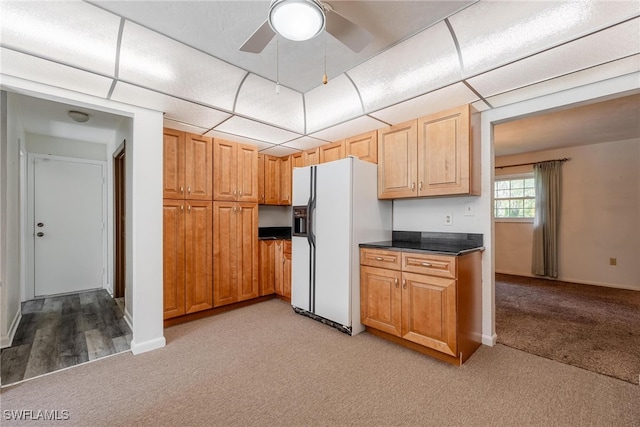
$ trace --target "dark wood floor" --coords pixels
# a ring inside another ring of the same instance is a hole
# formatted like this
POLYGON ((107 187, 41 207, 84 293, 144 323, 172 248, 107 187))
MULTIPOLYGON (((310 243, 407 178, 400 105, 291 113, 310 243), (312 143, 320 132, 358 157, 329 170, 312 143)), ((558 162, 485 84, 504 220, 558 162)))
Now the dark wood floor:
POLYGON ((1 351, 1 377, 2 385, 8 384, 93 360, 130 349, 132 333, 124 318, 123 311, 106 290, 97 290, 66 295, 35 299, 22 303, 22 317, 11 346, 1 351))

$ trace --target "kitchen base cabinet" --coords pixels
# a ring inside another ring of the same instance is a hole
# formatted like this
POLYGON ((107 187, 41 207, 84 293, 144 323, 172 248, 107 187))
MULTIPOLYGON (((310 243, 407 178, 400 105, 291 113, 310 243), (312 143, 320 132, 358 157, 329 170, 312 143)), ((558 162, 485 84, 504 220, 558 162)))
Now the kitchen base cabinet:
POLYGON ((371 333, 453 364, 460 365, 481 345, 481 251, 476 251, 457 256, 361 248, 361 321, 371 333))
POLYGON ((259 295, 262 296, 273 294, 275 293, 275 270, 276 266, 275 253, 276 240, 267 239, 259 241, 259 295))
POLYGON ((266 239, 260 241, 260 296, 263 296, 275 293, 276 295, 285 300, 290 301, 291 295, 291 241, 280 239, 266 239))

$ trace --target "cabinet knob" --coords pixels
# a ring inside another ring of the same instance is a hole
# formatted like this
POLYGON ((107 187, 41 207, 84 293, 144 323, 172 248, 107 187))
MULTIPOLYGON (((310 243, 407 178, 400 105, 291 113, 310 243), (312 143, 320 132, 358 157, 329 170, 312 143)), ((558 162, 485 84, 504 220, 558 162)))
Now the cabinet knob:
POLYGON ((407 279, 403 279, 402 283, 403 287, 403 289, 407 289, 406 280, 407 279))
POLYGON ((412 182, 411 187, 412 192, 414 189, 415 191, 415 182, 412 182))
POLYGON ((433 265, 427 262, 422 262, 422 266, 429 267, 430 267, 432 266, 433 265))
POLYGON ((243 193, 241 192, 243 191, 239 191, 239 196, 241 197, 243 193))
POLYGON ((189 214, 191 211, 191 205, 188 205, 188 210, 187 208, 189 214))
POLYGON ((190 194, 191 194, 191 190, 189 185, 187 188, 187 193, 190 194))
POLYGON ((233 192, 234 197, 235 196, 237 195, 237 191, 235 189, 233 192))
POLYGON ((184 205, 180 205, 180 211, 183 212, 184 212, 184 205))
POLYGON ((396 278, 394 279, 395 287, 398 288, 399 286, 398 279, 396 278))
POLYGON ((419 191, 422 191, 423 187, 423 181, 420 181, 419 186, 419 191))
POLYGON ((180 194, 183 194, 184 193, 184 189, 182 185, 180 188, 180 194))
POLYGON ((378 261, 383 261, 383 258, 381 257, 376 257, 374 258, 378 261))

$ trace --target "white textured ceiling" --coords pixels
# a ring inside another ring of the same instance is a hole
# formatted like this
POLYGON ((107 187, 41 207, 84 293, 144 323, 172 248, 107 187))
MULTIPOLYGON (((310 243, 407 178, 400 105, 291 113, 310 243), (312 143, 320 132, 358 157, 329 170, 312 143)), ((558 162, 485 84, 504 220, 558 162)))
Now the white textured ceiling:
POLYGON ((337 11, 370 31, 376 39, 358 55, 327 35, 327 64, 330 83, 322 86, 324 36, 305 42, 281 43, 280 94, 275 93, 275 40, 260 54, 243 53, 237 49, 265 18, 269 1, 96 1, 5 1, 0 2, 0 73, 164 112, 167 125, 203 134, 256 144, 260 149, 275 153, 316 146, 467 102, 483 110, 627 74, 640 75, 640 1, 559 2, 523 1, 328 1, 337 11))

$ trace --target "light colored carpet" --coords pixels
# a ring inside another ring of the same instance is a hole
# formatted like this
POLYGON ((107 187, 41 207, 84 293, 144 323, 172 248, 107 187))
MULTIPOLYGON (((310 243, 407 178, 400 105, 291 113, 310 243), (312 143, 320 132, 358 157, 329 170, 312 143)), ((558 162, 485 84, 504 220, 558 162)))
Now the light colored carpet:
POLYGON ((499 343, 534 354, 638 384, 640 375, 640 292, 518 276, 496 274, 496 331, 499 343))
MULTIPOLYGON (((478 426, 493 425, 588 426, 637 426, 640 419, 640 387, 635 385, 502 346, 482 347, 461 367, 454 367, 364 333, 350 337, 312 320, 295 314, 287 304, 277 299, 217 316, 169 328, 165 332, 168 344, 165 348, 135 356, 125 353, 2 389, 1 410, 29 409, 68 410, 70 419, 61 425, 121 426, 128 425, 199 426, 361 425, 478 426)), ((2 427, 14 424, 3 419, 2 427)))

